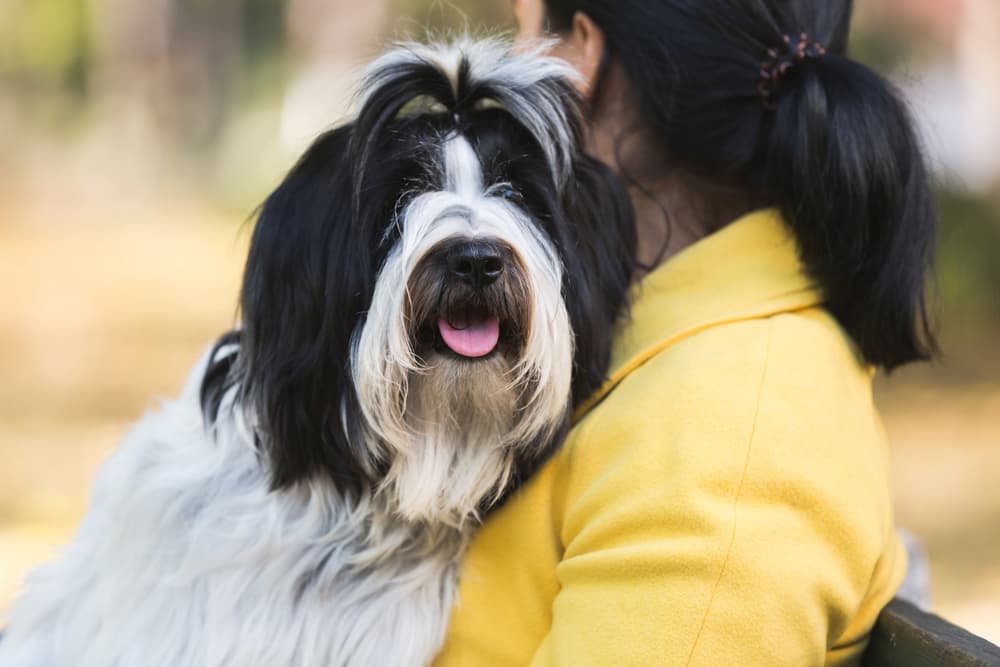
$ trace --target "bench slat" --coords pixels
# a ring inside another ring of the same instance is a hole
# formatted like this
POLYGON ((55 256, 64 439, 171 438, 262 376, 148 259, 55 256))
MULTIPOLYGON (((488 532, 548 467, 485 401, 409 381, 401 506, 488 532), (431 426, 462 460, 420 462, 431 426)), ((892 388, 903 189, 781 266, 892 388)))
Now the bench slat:
POLYGON ((893 600, 880 615, 862 662, 865 667, 1000 667, 1000 648, 985 640, 932 614, 925 613, 911 604, 898 600, 893 600))

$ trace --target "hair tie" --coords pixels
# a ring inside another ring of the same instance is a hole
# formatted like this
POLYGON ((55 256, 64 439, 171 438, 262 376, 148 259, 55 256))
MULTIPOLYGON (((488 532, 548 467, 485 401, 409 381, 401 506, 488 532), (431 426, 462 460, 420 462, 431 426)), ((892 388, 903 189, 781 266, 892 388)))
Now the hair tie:
POLYGON ((825 48, 820 42, 810 42, 809 36, 804 32, 799 35, 798 41, 794 41, 790 35, 784 35, 783 40, 785 47, 784 52, 776 48, 772 48, 767 51, 767 58, 761 63, 758 90, 765 108, 769 110, 775 110, 777 106, 775 98, 780 89, 781 80, 789 71, 800 63, 808 59, 820 59, 827 53, 825 48))

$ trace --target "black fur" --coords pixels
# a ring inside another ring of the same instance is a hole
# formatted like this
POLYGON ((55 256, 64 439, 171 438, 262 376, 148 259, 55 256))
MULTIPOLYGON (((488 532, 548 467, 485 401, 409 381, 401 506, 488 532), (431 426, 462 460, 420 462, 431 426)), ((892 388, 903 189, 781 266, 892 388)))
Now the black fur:
MULTIPOLYGON (((565 266, 564 295, 575 336, 573 403, 586 399, 605 380, 613 323, 623 309, 633 268, 635 237, 629 197, 605 167, 576 150, 569 184, 557 183, 539 142, 507 112, 475 104, 482 99, 505 100, 505 90, 469 82, 467 64, 460 69, 457 95, 447 77, 432 65, 404 64, 384 73, 354 122, 320 136, 263 205, 252 238, 241 295, 242 327, 221 339, 201 389, 206 422, 214 421, 231 389, 251 409, 258 438, 272 465, 274 488, 284 488, 319 474, 330 476, 345 492, 356 492, 379 481, 385 463, 373 459, 361 439, 361 416, 348 362, 352 336, 363 325, 381 265, 399 234, 391 223, 413 195, 441 188, 441 164, 435 151, 445 137, 460 132, 478 153, 487 183, 509 181, 513 186, 510 196, 554 242, 565 266), (443 104, 448 112, 398 116, 401 109, 417 96, 428 96, 443 104)), ((572 134, 579 140, 581 129, 574 90, 569 82, 554 78, 544 82, 564 99, 574 124, 572 134)), ((559 442, 552 442, 541 457, 525 462, 517 477, 525 477, 559 442)))

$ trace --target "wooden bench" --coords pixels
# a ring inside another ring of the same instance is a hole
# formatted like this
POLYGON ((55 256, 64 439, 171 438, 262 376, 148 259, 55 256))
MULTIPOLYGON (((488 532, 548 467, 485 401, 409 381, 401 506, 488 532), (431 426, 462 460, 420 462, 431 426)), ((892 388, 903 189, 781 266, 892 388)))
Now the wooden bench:
POLYGON ((862 661, 863 667, 1000 667, 1000 648, 981 638, 932 614, 925 613, 909 603, 894 599, 881 613, 862 661))

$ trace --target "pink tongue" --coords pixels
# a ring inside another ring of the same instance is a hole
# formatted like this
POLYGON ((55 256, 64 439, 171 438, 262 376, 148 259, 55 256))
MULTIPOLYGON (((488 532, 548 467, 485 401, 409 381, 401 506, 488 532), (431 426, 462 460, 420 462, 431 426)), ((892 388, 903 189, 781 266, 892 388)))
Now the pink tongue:
POLYGON ((496 316, 490 316, 482 320, 467 323, 463 328, 455 328, 444 319, 438 319, 438 325, 440 334, 445 344, 455 353, 465 357, 475 358, 487 355, 493 351, 499 341, 499 324, 496 316))

